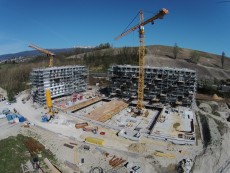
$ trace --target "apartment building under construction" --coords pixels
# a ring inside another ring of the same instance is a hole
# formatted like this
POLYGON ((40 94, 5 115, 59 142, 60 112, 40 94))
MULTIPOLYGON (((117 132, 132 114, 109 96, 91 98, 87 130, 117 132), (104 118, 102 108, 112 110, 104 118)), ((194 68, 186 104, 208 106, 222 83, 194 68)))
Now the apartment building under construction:
POLYGON ((42 104, 45 103, 46 98, 45 95, 45 91, 46 89, 50 89, 51 93, 51 98, 61 97, 64 96, 69 95, 75 92, 81 92, 86 91, 87 85, 88 70, 84 66, 80 66, 76 65, 77 66, 65 66, 57 67, 43 68, 33 69, 33 70, 30 75, 31 80, 32 84, 32 93, 34 101, 42 104))
MULTIPOLYGON (((146 105, 151 105, 154 103, 161 103, 166 104, 187 106, 191 106, 195 98, 196 84, 197 79, 195 70, 174 68, 160 67, 153 67, 145 66, 145 79, 144 96, 144 100, 146 105)), ((139 70, 138 66, 124 65, 113 65, 108 70, 108 75, 110 82, 110 86, 111 96, 116 96, 121 97, 128 100, 137 100, 138 76, 138 70, 139 70)))

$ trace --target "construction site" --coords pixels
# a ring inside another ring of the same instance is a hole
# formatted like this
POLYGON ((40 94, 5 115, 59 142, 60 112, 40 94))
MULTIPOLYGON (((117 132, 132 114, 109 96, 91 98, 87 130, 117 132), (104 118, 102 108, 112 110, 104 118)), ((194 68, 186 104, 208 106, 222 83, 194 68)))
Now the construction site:
MULTIPOLYGON (((22 102, 21 100, 30 93, 22 93, 17 99, 17 103, 9 105, 9 110, 16 110, 15 114, 8 112, 6 115, 11 123, 17 122, 16 119, 23 123, 20 131, 29 136, 42 130, 38 136, 43 137, 38 141, 43 141, 42 144, 48 146, 51 151, 56 154, 60 161, 68 172, 75 171, 79 171, 88 172, 92 169, 99 170, 110 170, 114 172, 150 172, 154 169, 151 164, 147 164, 146 159, 150 162, 153 161, 167 167, 168 165, 177 163, 183 159, 194 159, 195 154, 201 149, 200 141, 200 137, 196 138, 196 132, 197 122, 194 113, 191 108, 178 106, 176 107, 167 106, 159 107, 145 107, 143 113, 138 112, 132 102, 128 102, 116 97, 109 98, 101 96, 98 92, 96 86, 92 89, 58 98, 52 99, 52 103, 48 102, 44 104, 33 102, 32 96, 28 101, 22 102), (47 140, 43 140, 45 133, 49 136, 47 140), (26 121, 21 121, 21 115, 25 116, 26 121), (55 147, 50 143, 55 143, 55 147), (65 151, 65 156, 62 155, 65 151), (153 160, 149 158, 148 157, 154 158, 153 160)), ((51 100, 50 96, 45 98, 51 100)))
MULTIPOLYGON (((34 68, 30 74, 31 88, 16 95, 16 102, 11 104, 7 102, 7 108, 3 110, 6 100, 2 100, 1 104, 0 128, 4 129, 2 134, 14 135, 21 134, 35 138, 47 149, 57 157, 57 162, 44 158, 41 153, 34 149, 36 156, 36 161, 21 164, 21 172, 78 173, 82 172, 87 173, 125 173, 182 172, 191 173, 196 156, 203 152, 203 144, 206 138, 202 124, 205 120, 196 116, 198 109, 196 103, 197 71, 186 68, 156 67, 145 65, 144 25, 163 18, 169 11, 163 8, 154 16, 144 21, 142 11, 140 11, 140 23, 122 33, 114 39, 118 39, 138 29, 139 37, 139 66, 129 65, 111 65, 107 71, 106 79, 109 85, 103 88, 98 85, 89 86, 89 68, 82 65, 60 66, 54 66, 55 54, 49 51, 32 44, 28 46, 45 54, 50 58, 49 67, 43 68, 34 68), (106 89, 108 94, 101 93, 102 89, 106 89), (7 122, 11 129, 15 129, 14 134, 7 126, 7 122)), ((212 106, 206 106, 203 110, 212 109, 212 106)), ((223 121, 220 114, 219 121, 223 121)), ((215 112, 210 110, 209 114, 215 112)))
MULTIPOLYGON (((190 170, 192 166, 191 161, 194 157, 188 150, 198 150, 195 126, 197 124, 192 108, 195 100, 196 84, 196 71, 185 69, 168 68, 164 67, 160 68, 145 66, 144 61, 145 52, 144 47, 144 25, 159 18, 161 18, 169 12, 163 8, 158 14, 148 20, 137 25, 118 36, 116 40, 139 27, 139 34, 140 43, 139 52, 139 66, 121 65, 117 65, 111 66, 108 70, 107 80, 109 81, 108 91, 110 95, 106 96, 101 93, 98 86, 88 86, 88 71, 87 67, 78 65, 72 66, 65 66, 55 67, 53 64, 55 54, 49 51, 32 44, 28 46, 43 53, 50 57, 49 68, 34 68, 30 74, 31 88, 28 96, 22 95, 16 98, 22 102, 14 106, 14 114, 8 109, 3 111, 9 122, 24 122, 24 127, 30 127, 32 131, 36 129, 30 125, 32 121, 37 126, 67 137, 71 142, 66 142, 62 145, 74 152, 68 156, 62 157, 62 163, 72 172, 80 171, 87 172, 93 172, 97 171, 101 173, 106 170, 109 172, 128 172, 133 173, 152 172, 151 164, 143 164, 143 160, 138 162, 139 158, 158 157, 154 162, 161 162, 162 157, 170 160, 162 165, 167 166, 172 163, 176 163, 182 160, 181 155, 189 161, 186 169, 190 170), (177 149, 178 144, 187 146, 186 149, 177 149), (98 163, 92 155, 97 155, 98 163), (21 109, 20 104, 23 104, 24 109, 21 109), (28 112, 37 112, 32 115, 28 112)), ((52 172, 59 172, 46 157, 44 162, 52 172)), ((30 171, 27 165, 21 165, 23 172, 30 171)), ((144 14, 140 11, 140 19, 144 14)))

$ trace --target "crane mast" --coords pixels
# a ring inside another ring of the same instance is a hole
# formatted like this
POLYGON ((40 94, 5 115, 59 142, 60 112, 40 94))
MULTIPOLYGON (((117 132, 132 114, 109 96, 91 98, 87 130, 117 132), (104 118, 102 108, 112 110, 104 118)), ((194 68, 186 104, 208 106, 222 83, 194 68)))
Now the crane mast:
POLYGON ((141 110, 142 109, 143 109, 144 90, 144 86, 145 66, 145 60, 144 58, 145 54, 144 35, 144 25, 148 24, 148 23, 152 22, 157 19, 162 19, 168 12, 168 10, 164 8, 163 8, 154 16, 145 21, 144 20, 144 16, 142 11, 140 11, 140 20, 139 24, 136 25, 125 31, 115 38, 115 40, 117 40, 122 37, 133 31, 134 31, 139 28, 139 65, 138 84, 138 93, 137 108, 141 110))
POLYGON ((50 57, 49 67, 52 67, 53 65, 53 58, 55 55, 55 54, 45 49, 39 47, 33 44, 29 44, 29 48, 30 47, 43 53, 50 57))
POLYGON ((142 109, 143 107, 144 88, 144 67, 145 63, 144 59, 145 53, 144 36, 144 25, 142 24, 144 19, 144 16, 142 11, 140 11, 140 18, 139 35, 139 65, 138 82, 138 94, 137 107, 138 109, 142 109))

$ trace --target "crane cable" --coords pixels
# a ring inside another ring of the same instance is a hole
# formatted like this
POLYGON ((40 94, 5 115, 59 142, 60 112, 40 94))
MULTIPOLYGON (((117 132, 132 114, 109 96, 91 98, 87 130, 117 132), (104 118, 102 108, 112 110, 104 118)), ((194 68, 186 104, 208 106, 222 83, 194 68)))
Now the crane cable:
POLYGON ((140 13, 139 11, 133 19, 124 30, 123 32, 124 32, 128 29, 126 28, 130 28, 129 27, 138 16, 140 13))
MULTIPOLYGON (((140 14, 140 10, 133 19, 124 30, 123 32, 125 32, 127 29, 134 21, 138 16, 140 14)), ((144 12, 152 14, 155 14, 157 12, 147 11, 142 11, 144 12)))

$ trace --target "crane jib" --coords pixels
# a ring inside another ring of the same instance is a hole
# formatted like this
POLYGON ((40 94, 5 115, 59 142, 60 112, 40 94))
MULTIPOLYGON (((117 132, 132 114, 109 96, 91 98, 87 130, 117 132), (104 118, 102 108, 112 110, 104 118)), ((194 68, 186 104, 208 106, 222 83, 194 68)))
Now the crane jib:
POLYGON ((161 19, 165 16, 164 15, 168 14, 168 10, 164 8, 163 9, 159 11, 156 15, 141 23, 136 25, 122 33, 114 39, 117 40, 122 37, 133 31, 134 31, 139 28, 139 26, 143 25, 141 26, 143 26, 151 22, 152 22, 157 19, 161 19))

